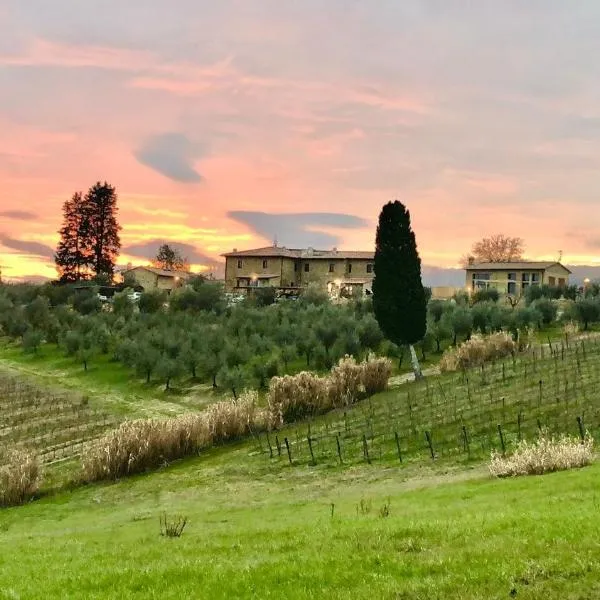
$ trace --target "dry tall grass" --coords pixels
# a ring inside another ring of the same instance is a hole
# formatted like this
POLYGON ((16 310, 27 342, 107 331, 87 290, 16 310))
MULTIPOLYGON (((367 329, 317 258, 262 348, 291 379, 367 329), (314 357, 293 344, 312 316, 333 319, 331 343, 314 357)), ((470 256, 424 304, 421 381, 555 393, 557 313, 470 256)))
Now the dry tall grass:
POLYGON ((309 372, 303 372, 293 376, 274 377, 271 381, 268 396, 268 419, 270 427, 277 427, 290 422, 334 408, 350 405, 365 397, 386 389, 391 372, 391 361, 386 358, 371 357, 358 364, 354 358, 346 356, 334 367, 328 375, 321 377, 309 372))
POLYGON ((515 353, 518 349, 518 345, 513 340, 511 335, 505 332, 499 332, 485 336, 477 334, 457 347, 446 350, 443 355, 440 361, 440 371, 447 372, 480 366, 487 362, 509 356, 515 353))
POLYGON ((521 441, 516 450, 511 456, 505 457, 496 453, 492 454, 489 470, 492 475, 498 477, 504 477, 524 475, 537 475, 556 471, 582 467, 591 463, 593 459, 593 447, 594 439, 587 435, 584 441, 563 436, 557 439, 544 433, 534 442, 521 441))
POLYGON ((391 363, 388 359, 371 357, 359 364, 353 358, 344 357, 328 376, 322 377, 306 372, 293 376, 272 378, 266 410, 258 406, 258 392, 244 392, 237 400, 215 403, 199 414, 190 414, 168 419, 151 419, 126 422, 90 447, 82 457, 82 479, 89 482, 99 480, 114 479, 155 468, 178 458, 191 455, 216 443, 238 438, 253 432, 275 427, 334 407, 354 403, 364 396, 386 389, 391 370, 391 363))
POLYGON ((37 492, 41 479, 41 471, 37 455, 27 450, 13 449, 0 454, 0 506, 11 506, 21 504, 29 499, 37 492))
POLYGON ((176 459, 191 455, 218 442, 224 441, 245 435, 256 425, 265 422, 265 415, 257 406, 257 392, 243 393, 237 401, 215 403, 201 413, 184 415, 173 418, 139 420, 126 422, 103 438, 85 453, 82 460, 82 479, 88 481, 114 479, 155 468, 176 459))

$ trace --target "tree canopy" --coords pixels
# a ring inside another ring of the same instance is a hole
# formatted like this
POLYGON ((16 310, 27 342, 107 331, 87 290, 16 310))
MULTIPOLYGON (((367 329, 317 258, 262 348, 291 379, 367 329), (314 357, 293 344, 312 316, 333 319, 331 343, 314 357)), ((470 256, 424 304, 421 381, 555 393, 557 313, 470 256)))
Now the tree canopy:
POLYGON ((524 240, 519 237, 512 237, 501 234, 495 234, 491 236, 484 238, 473 244, 470 254, 463 258, 463 263, 467 265, 471 258, 475 263, 484 262, 510 262, 522 260, 524 251, 524 240))
MULTIPOLYGON (((395 201, 385 205, 380 214, 376 237, 376 247, 374 265, 375 277, 373 283, 373 307, 376 318, 382 331, 389 340, 398 345, 409 345, 414 356, 412 345, 424 338, 426 328, 427 305, 425 292, 421 278, 421 262, 417 250, 415 236, 412 230, 409 212, 401 202, 395 201)), ((413 362, 416 376, 420 374, 420 370, 413 355, 413 362)))
POLYGON ((83 197, 82 192, 77 192, 63 204, 63 223, 59 231, 60 237, 55 256, 55 261, 61 283, 73 282, 94 277, 104 277, 110 280, 114 273, 115 262, 121 246, 119 233, 120 229, 117 220, 117 196, 115 188, 107 183, 96 182, 83 197))
POLYGON ((189 263, 186 257, 183 257, 180 251, 165 243, 160 246, 156 256, 152 262, 153 266, 166 270, 173 271, 189 271, 189 263))

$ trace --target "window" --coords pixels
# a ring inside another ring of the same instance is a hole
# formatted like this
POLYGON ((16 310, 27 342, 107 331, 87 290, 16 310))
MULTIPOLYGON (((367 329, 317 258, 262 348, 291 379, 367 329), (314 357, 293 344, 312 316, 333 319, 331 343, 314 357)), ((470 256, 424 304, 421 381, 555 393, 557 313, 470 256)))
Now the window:
POLYGON ((551 276, 550 275, 548 282, 550 284, 548 285, 553 287, 556 286, 556 278, 551 276))
POLYGON ((237 267, 238 269, 242 269, 243 265, 243 263, 242 259, 238 259, 237 263, 237 267))
POLYGON ((348 263, 347 267, 347 271, 348 273, 352 273, 352 263, 348 263))
POLYGON ((565 287, 566 283, 566 279, 564 278, 560 278, 559 277, 558 282, 559 287, 565 287))
POLYGON ((483 289, 488 289, 491 277, 490 273, 472 273, 472 290, 483 289))
POLYGON ((368 273, 372 273, 373 271, 373 264, 370 263, 366 265, 366 272, 368 273))
POLYGON ((534 285, 539 285, 540 281, 540 274, 538 273, 532 273, 531 276, 531 284, 534 285))
POLYGON ((522 273, 521 279, 522 287, 522 291, 524 291, 530 284, 530 273, 522 273))
POLYGON ((262 268, 264 269, 268 268, 268 260, 264 259, 262 262, 262 268))
POLYGON ((335 263, 329 263, 329 273, 334 273, 335 271, 335 263))
POLYGON ((299 268, 299 264, 300 263, 296 262, 294 264, 294 272, 298 272, 299 268))
POLYGON ((508 273, 508 278, 507 293, 510 295, 516 295, 517 291, 517 274, 513 272, 514 273, 508 273))
POLYGON ((309 272, 310 270, 310 265, 309 263, 305 263, 304 266, 304 272, 309 272))

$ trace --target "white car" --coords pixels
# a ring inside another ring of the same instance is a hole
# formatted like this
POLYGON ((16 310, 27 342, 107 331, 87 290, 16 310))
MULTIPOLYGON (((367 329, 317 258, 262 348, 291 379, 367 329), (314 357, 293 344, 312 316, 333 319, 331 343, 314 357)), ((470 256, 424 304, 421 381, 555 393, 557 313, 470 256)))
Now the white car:
POLYGON ((141 296, 141 292, 133 292, 129 294, 128 295, 128 299, 133 302, 138 302, 141 296))
POLYGON ((97 295, 98 299, 102 302, 108 302, 108 297, 99 293, 97 295))

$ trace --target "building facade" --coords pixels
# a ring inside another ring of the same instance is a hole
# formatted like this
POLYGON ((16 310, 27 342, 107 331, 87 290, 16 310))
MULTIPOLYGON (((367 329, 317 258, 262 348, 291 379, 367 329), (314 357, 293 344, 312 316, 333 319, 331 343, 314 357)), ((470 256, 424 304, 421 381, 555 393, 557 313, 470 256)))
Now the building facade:
POLYGON ((277 288, 283 292, 295 293, 314 282, 332 295, 359 295, 371 293, 371 288, 374 275, 374 252, 362 251, 318 250, 312 248, 302 249, 290 249, 283 247, 274 246, 270 247, 233 252, 222 255, 226 258, 225 276, 226 290, 233 292, 247 292, 255 288, 268 286, 277 288))
POLYGON ((544 285, 563 287, 568 285, 571 271, 558 262, 541 262, 521 261, 519 262, 489 263, 469 263, 466 268, 466 287, 469 292, 475 292, 482 289, 495 288, 499 293, 514 296, 521 296, 529 286, 544 285))
POLYGON ((136 283, 146 291, 155 289, 167 291, 169 293, 176 288, 181 287, 190 276, 190 272, 176 271, 172 271, 146 266, 137 266, 122 272, 123 277, 130 277, 134 278, 136 283))

